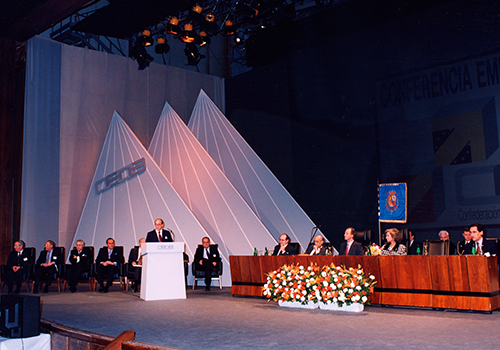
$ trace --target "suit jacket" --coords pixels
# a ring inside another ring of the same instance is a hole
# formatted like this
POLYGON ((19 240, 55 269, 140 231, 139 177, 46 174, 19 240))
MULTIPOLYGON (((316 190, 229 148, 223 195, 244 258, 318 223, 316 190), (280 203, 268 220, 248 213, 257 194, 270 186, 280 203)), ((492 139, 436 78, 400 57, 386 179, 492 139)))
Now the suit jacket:
MULTIPOLYGON (((211 262, 216 262, 217 264, 221 261, 218 249, 217 250, 217 245, 210 245, 208 249, 209 249, 208 260, 211 262)), ((203 246, 199 245, 195 253, 194 259, 194 263, 196 268, 200 267, 199 262, 201 260, 205 258, 203 258, 204 250, 205 249, 203 246)))
POLYGON ((20 261, 18 261, 18 252, 14 251, 10 252, 7 262, 7 265, 8 269, 12 269, 13 266, 19 266, 21 267, 19 271, 27 272, 31 263, 31 258, 27 250, 23 248, 20 261))
POLYGON ((498 249, 495 241, 488 241, 484 238, 483 237, 482 248, 482 252, 483 254, 487 252, 491 254, 492 255, 498 255, 498 249))
MULTIPOLYGON (((280 255, 295 255, 296 253, 295 249, 289 244, 285 247, 285 251, 284 253, 280 253, 280 255)), ((273 253, 273 255, 278 255, 278 253, 280 249, 280 245, 279 244, 275 246, 273 253)))
MULTIPOLYGON (((324 245, 322 245, 318 254, 312 254, 315 255, 325 255, 326 253, 327 247, 324 245)), ((304 253, 309 255, 312 251, 314 246, 314 243, 310 243, 308 246, 308 247, 304 253)))
POLYGON ((117 247, 114 248, 111 254, 111 258, 108 258, 108 250, 107 246, 103 246, 105 247, 100 248, 98 255, 96 259, 96 264, 100 264, 101 262, 110 261, 118 263, 124 263, 124 259, 123 252, 121 249, 117 249, 117 247))
POLYGON ((91 259, 92 255, 91 249, 88 247, 83 247, 82 252, 81 252, 79 261, 77 263, 77 259, 74 258, 74 256, 78 256, 78 252, 76 248, 72 250, 71 249, 69 260, 72 265, 77 265, 88 266, 92 263, 91 259))
MULTIPOLYGON (((52 256, 50 261, 55 263, 57 269, 59 265, 64 264, 64 257, 61 255, 59 250, 54 248, 52 251, 52 256)), ((37 258, 36 267, 39 268, 42 264, 46 262, 46 259, 48 251, 44 250, 40 253, 38 260, 37 258)))
MULTIPOLYGON (((354 241, 351 245, 349 252, 349 255, 364 255, 364 249, 361 243, 354 241)), ((339 254, 342 255, 346 255, 346 251, 347 243, 346 241, 342 243, 341 242, 339 254)))
POLYGON ((408 247, 408 255, 417 255, 417 247, 420 247, 420 252, 422 255, 422 243, 417 241, 414 241, 412 245, 408 247))
POLYGON ((460 255, 468 255, 472 254, 472 250, 473 242, 475 242, 471 239, 467 245, 465 240, 463 240, 458 242, 457 247, 457 254, 460 255))
POLYGON ((137 263, 140 257, 139 254, 139 246, 134 246, 131 250, 129 254, 128 261, 129 266, 132 267, 132 262, 136 262, 137 263))
MULTIPOLYGON (((159 242, 157 232, 156 234, 156 230, 153 230, 147 233, 146 242, 159 242)), ((162 242, 173 242, 173 239, 169 231, 162 229, 162 242)))

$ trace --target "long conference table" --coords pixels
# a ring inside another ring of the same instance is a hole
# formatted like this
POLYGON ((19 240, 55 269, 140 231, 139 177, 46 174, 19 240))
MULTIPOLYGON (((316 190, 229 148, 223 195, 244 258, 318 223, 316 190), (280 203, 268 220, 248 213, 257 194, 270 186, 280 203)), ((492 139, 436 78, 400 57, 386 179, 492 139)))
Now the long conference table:
POLYGON ((499 286, 499 276, 496 257, 474 256, 311 256, 300 255, 296 256, 229 256, 232 282, 231 294, 245 296, 263 296, 263 287, 267 279, 266 274, 277 269, 286 264, 299 264, 307 266, 314 262, 319 266, 328 265, 332 263, 349 267, 357 267, 361 265, 365 272, 374 275, 377 283, 371 299, 371 304, 423 307, 428 307, 438 309, 451 309, 485 311, 492 311, 499 308, 500 303, 499 286))

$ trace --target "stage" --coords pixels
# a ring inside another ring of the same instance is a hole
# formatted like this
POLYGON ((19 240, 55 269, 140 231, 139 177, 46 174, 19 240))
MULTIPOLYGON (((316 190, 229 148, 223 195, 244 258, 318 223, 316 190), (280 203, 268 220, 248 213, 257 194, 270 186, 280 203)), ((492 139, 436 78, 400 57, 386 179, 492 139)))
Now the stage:
POLYGON ((369 306, 360 314, 281 308, 276 304, 257 297, 231 297, 230 288, 221 289, 212 286, 212 292, 205 292, 203 287, 187 291, 187 299, 163 301, 142 301, 137 293, 120 291, 118 286, 113 286, 107 294, 86 291, 86 285, 80 285, 77 293, 57 293, 53 286, 48 294, 39 294, 42 301, 42 318, 73 327, 115 337, 125 330, 135 330, 137 341, 185 349, 287 349, 308 348, 325 349, 338 348, 342 349, 419 348, 459 348, 476 347, 496 349, 500 341, 500 313, 444 311, 440 310, 369 306))

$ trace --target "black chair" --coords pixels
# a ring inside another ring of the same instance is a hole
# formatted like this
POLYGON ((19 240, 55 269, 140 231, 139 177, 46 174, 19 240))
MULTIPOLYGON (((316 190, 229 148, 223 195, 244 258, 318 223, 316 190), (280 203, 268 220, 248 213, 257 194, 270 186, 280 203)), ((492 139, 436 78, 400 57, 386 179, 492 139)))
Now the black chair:
POLYGON ((446 240, 447 241, 437 240, 427 240, 423 242, 424 248, 424 254, 429 255, 449 255, 449 247, 450 241, 446 240))
MULTIPOLYGON (((90 291, 93 291, 95 275, 95 268, 94 264, 95 258, 95 250, 93 246, 86 247, 82 249, 90 256, 88 268, 86 272, 84 272, 79 276, 78 283, 83 282, 88 282, 90 291)), ((66 286, 69 280, 68 275, 70 268, 71 264, 65 264, 63 274, 64 278, 63 287, 63 293, 66 289, 66 286)), ((72 248, 76 250, 76 247, 72 248)))
MULTIPOLYGON (((195 264, 197 262, 193 262, 192 265, 193 282, 192 289, 194 290, 197 284, 197 281, 204 281, 205 279, 205 271, 201 271, 197 270, 195 264)), ((217 265, 217 271, 212 271, 211 274, 211 279, 212 281, 217 280, 219 283, 219 288, 222 289, 222 279, 221 277, 223 273, 223 265, 221 260, 217 265)), ((218 244, 213 244, 210 246, 214 246, 218 248, 218 244)), ((198 245, 198 247, 202 247, 202 245, 198 245)))
MULTIPOLYGON (((114 274, 113 278, 113 282, 114 284, 116 279, 122 290, 126 289, 125 280, 125 263, 119 263, 117 264, 118 270, 118 272, 114 274)), ((96 286, 98 282, 97 279, 97 264, 93 264, 93 270, 92 274, 96 277, 93 280, 93 284, 94 290, 96 290, 96 286)), ((117 252, 123 256, 123 252, 124 250, 123 246, 115 246, 114 248, 117 252)), ((107 247, 106 246, 102 247, 107 249, 107 247)))
POLYGON ((289 244, 293 249, 294 247, 295 253, 291 255, 295 255, 300 254, 301 248, 300 243, 296 242, 290 242, 289 244))
MULTIPOLYGON (((25 249, 28 253, 30 257, 31 263, 31 264, 28 269, 25 273, 23 280, 23 284, 26 284, 27 289, 27 293, 32 292, 32 284, 29 282, 32 281, 34 277, 34 270, 36 259, 36 248, 32 247, 26 247, 25 249)), ((1 265, 1 283, 0 292, 3 292, 4 285, 6 284, 7 265, 1 265)))
POLYGON ((497 251, 498 251, 500 240, 499 238, 484 238, 488 241, 491 241, 495 243, 496 245, 497 251))
POLYGON ((354 239, 356 242, 361 243, 363 247, 365 247, 371 245, 371 230, 366 230, 362 231, 355 231, 354 235, 354 239))

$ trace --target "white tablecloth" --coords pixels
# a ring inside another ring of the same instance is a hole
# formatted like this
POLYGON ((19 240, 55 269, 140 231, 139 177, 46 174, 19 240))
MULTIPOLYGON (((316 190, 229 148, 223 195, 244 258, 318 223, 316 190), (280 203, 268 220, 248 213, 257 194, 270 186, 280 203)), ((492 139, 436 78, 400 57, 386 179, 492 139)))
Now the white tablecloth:
POLYGON ((38 336, 26 338, 6 338, 0 337, 0 350, 51 350, 51 338, 50 334, 42 333, 38 336))

